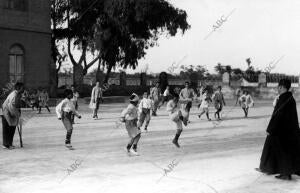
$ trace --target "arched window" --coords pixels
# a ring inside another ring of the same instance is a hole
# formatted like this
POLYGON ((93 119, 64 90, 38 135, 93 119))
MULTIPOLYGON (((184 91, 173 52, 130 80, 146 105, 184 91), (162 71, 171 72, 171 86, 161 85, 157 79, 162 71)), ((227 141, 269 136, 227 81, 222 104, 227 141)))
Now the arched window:
POLYGON ((24 81, 24 53, 23 49, 19 46, 17 45, 15 45, 11 47, 9 55, 9 69, 10 81, 15 82, 19 81, 22 82, 24 81))

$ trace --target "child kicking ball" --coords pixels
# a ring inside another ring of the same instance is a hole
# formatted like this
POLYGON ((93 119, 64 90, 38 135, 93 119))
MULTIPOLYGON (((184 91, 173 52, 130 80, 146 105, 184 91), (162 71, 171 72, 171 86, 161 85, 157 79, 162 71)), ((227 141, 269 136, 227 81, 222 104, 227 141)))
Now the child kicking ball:
POLYGON ((75 107, 73 102, 71 99, 73 98, 73 94, 72 90, 68 89, 66 89, 64 93, 66 98, 62 101, 56 106, 56 111, 58 119, 61 120, 64 126, 67 131, 65 143, 65 145, 68 149, 73 150, 75 150, 74 149, 71 144, 71 137, 73 129, 73 125, 72 120, 73 115, 77 116, 80 120, 81 117, 75 109, 75 107))
POLYGON ((179 110, 178 104, 179 100, 179 96, 178 94, 174 94, 173 99, 171 100, 167 103, 167 107, 166 109, 169 114, 170 119, 176 124, 176 130, 177 128, 176 134, 172 142, 176 147, 180 148, 178 141, 183 129, 182 124, 183 123, 186 127, 187 125, 187 118, 183 116, 181 110, 179 110))

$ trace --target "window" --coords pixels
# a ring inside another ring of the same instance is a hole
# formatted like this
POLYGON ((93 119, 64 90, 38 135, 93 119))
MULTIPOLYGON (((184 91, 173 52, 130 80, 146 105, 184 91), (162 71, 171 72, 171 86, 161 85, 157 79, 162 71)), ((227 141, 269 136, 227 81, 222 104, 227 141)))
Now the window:
POLYGON ((23 82, 24 80, 24 52, 22 48, 20 46, 16 45, 12 47, 11 46, 9 57, 9 71, 10 81, 13 82, 18 82, 16 81, 23 82))
POLYGON ((7 9, 15 10, 20 11, 27 11, 28 9, 28 0, 5 0, 4 7, 7 9))

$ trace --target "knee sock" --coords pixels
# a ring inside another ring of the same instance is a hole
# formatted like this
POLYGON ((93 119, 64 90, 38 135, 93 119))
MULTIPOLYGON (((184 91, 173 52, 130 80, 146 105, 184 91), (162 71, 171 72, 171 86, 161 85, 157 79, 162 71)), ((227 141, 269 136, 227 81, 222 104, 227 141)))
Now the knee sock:
POLYGON ((70 131, 67 131, 66 137, 65 144, 70 144, 71 142, 71 140, 72 130, 68 130, 70 131))
POLYGON ((126 147, 128 151, 129 151, 133 144, 134 140, 134 138, 132 138, 128 143, 126 147))
POLYGON ((178 141, 179 138, 182 132, 182 130, 177 130, 177 132, 175 136, 174 140, 178 141))
POLYGON ((206 113, 207 119, 211 119, 209 117, 209 113, 207 111, 206 113))

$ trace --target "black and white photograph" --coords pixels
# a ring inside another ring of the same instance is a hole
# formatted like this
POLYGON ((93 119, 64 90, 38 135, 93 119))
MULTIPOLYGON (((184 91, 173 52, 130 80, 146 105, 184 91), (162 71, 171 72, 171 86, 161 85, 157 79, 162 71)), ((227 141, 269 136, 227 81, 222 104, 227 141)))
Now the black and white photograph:
POLYGON ((300 193, 300 130, 298 113, 300 106, 300 1, 293 0, 80 0, 0 0, 0 193, 223 193, 300 193))

